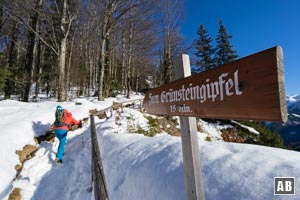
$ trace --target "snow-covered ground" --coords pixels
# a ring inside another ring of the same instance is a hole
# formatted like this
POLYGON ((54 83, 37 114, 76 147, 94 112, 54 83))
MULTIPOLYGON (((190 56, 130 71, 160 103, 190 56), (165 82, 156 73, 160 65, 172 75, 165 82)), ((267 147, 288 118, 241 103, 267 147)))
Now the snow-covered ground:
MULTIPOLYGON (((0 199, 7 199, 9 193, 14 186, 22 189, 22 199, 76 199, 80 200, 93 199, 93 193, 87 191, 91 185, 90 148, 90 132, 89 123, 81 129, 69 133, 63 165, 59 165, 53 162, 58 143, 56 139, 55 143, 41 142, 35 157, 25 162, 23 169, 18 180, 12 181, 16 173, 14 168, 19 161, 15 151, 22 149, 25 144, 34 144, 33 137, 45 133, 54 119, 54 113, 57 102, 49 101, 38 103, 24 103, 10 100, 0 101, 0 153, 0 199)), ((165 134, 160 134, 154 137, 147 137, 140 134, 129 133, 127 126, 129 118, 134 119, 135 126, 146 127, 147 120, 136 110, 125 108, 121 115, 120 126, 116 125, 114 116, 106 120, 96 119, 97 132, 110 200, 184 200, 185 196, 181 142, 180 137, 176 137, 165 134)), ((211 200, 234 200, 247 199, 251 200, 270 199, 300 199, 300 152, 291 151, 254 145, 229 143, 222 142, 221 140, 205 141, 206 136, 210 135, 217 138, 221 127, 217 124, 213 125, 201 122, 205 133, 198 133, 203 178, 205 194, 205 198, 211 200), (295 195, 281 196, 274 196, 274 177, 295 177, 296 186, 295 195)), ((110 106, 113 101, 121 101, 126 99, 119 97, 99 102, 94 99, 76 99, 71 102, 59 103, 64 107, 72 112, 76 119, 87 117, 90 109, 101 109, 110 106), (74 105, 80 101, 82 105, 74 105)))

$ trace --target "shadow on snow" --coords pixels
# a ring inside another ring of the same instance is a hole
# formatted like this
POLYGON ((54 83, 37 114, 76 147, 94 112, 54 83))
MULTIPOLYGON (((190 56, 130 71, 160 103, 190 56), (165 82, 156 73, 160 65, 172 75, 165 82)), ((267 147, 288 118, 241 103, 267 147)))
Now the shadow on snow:
MULTIPOLYGON (((55 152, 49 151, 48 157, 50 162, 54 163, 52 169, 43 176, 36 189, 32 199, 52 199, 74 199, 72 200, 81 199, 90 199, 92 193, 90 193, 86 190, 91 186, 91 160, 90 151, 91 147, 90 140, 90 127, 81 134, 70 138, 72 136, 72 132, 68 132, 68 138, 67 143, 65 146, 65 154, 63 158, 63 164, 57 164, 53 159, 57 150, 57 143, 56 147, 55 152)), ((39 123, 36 123, 36 126, 42 127, 43 125, 39 123)))

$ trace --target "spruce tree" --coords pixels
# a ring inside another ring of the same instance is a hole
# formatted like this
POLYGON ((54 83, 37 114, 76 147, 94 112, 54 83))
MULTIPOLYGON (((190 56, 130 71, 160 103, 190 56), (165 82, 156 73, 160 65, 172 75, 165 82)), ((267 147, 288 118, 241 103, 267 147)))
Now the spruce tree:
MULTIPOLYGON (((2 62, 0 62, 1 63, 0 66, 0 94, 3 94, 5 91, 5 84, 7 80, 8 82, 9 74, 10 74, 8 68, 2 65, 2 62)), ((2 56, 0 53, 0 59, 1 59, 0 61, 2 61, 2 56)))
POLYGON ((202 24, 201 24, 197 32, 199 38, 196 40, 195 41, 195 46, 196 50, 195 54, 197 58, 196 65, 200 67, 200 70, 196 70, 199 72, 201 69, 201 68, 206 70, 214 67, 214 62, 212 56, 213 58, 214 53, 214 49, 211 44, 211 42, 214 40, 209 36, 208 32, 202 24))
POLYGON ((216 46, 216 50, 215 61, 217 66, 224 64, 225 64, 234 60, 238 57, 237 53, 234 49, 233 51, 233 46, 230 44, 229 39, 233 38, 232 37, 230 34, 229 36, 224 25, 223 24, 222 20, 220 18, 219 23, 219 31, 216 40, 217 44, 216 46))

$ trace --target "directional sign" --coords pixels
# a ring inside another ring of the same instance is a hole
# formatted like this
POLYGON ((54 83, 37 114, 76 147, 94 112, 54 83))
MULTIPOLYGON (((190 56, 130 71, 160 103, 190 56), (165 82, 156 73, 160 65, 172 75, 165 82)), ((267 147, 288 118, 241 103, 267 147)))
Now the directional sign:
POLYGON ((144 107, 148 113, 160 115, 191 116, 205 118, 232 119, 250 120, 263 121, 278 121, 283 122, 287 121, 287 112, 285 96, 282 49, 279 45, 218 67, 204 72, 187 77, 148 91, 144 100, 144 107))

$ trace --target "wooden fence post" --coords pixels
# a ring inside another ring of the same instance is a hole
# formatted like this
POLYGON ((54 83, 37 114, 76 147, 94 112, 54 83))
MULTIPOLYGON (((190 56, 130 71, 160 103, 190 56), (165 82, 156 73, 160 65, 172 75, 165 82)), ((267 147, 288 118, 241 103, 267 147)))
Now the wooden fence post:
MULTIPOLYGON (((187 200, 204 200, 204 191, 203 187, 200 160, 200 155, 197 134, 196 117, 182 117, 181 115, 180 120, 182 147, 183 158, 185 179, 185 183, 187 200)), ((176 79, 180 79, 191 75, 189 56, 183 53, 180 60, 181 65, 177 66, 175 70, 176 79)))

